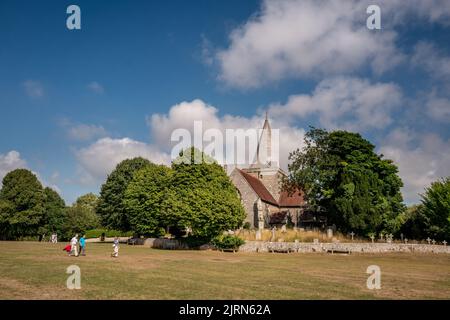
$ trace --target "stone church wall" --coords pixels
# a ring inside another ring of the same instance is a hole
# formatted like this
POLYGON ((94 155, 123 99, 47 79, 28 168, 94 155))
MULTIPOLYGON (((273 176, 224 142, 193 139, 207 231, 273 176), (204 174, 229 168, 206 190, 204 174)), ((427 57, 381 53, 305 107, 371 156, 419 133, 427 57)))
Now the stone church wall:
POLYGON ((249 222, 252 228, 257 227, 257 223, 255 220, 255 204, 258 198, 258 197, 254 191, 249 185, 245 179, 236 169, 231 173, 230 178, 236 188, 240 191, 241 201, 247 215, 245 222, 249 222))

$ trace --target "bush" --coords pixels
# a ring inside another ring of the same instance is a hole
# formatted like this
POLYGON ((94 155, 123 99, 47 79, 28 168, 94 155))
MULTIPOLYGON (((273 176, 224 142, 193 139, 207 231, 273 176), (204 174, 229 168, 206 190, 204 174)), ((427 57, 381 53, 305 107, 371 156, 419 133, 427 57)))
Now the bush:
POLYGON ((86 238, 97 238, 101 237, 102 233, 105 233, 106 238, 107 237, 116 237, 114 236, 123 237, 129 237, 133 235, 133 232, 131 231, 126 232, 122 231, 115 230, 99 229, 93 229, 92 230, 88 230, 85 234, 86 238))
POLYGON ((251 224, 249 222, 245 222, 243 226, 243 229, 248 230, 252 229, 251 228, 251 224))
POLYGON ((218 236, 212 240, 212 244, 217 248, 222 250, 225 249, 236 249, 238 248, 246 242, 242 239, 236 236, 226 235, 220 235, 218 236))

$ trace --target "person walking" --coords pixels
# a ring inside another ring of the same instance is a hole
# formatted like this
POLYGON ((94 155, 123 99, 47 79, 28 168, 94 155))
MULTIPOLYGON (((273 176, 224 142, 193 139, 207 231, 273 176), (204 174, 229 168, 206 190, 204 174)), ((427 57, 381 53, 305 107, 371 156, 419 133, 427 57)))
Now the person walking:
POLYGON ((71 240, 71 251, 69 255, 79 256, 78 255, 78 250, 77 246, 78 240, 78 234, 76 234, 71 240))
POLYGON ((118 257, 119 249, 119 241, 118 237, 115 237, 113 244, 113 254, 112 252, 111 257, 118 257))
POLYGON ((82 235, 82 236, 79 241, 80 247, 80 255, 84 256, 86 255, 85 253, 86 243, 85 239, 85 235, 82 235))

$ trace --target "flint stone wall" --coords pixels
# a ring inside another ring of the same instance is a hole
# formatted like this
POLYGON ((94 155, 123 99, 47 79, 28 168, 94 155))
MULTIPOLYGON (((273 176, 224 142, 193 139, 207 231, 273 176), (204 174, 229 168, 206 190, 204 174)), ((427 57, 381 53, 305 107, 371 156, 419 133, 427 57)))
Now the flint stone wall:
POLYGON ((315 252, 322 253, 330 251, 347 251, 351 253, 384 253, 395 252, 418 253, 450 253, 450 246, 421 244, 407 244, 385 243, 322 243, 316 244, 312 243, 278 242, 246 241, 246 243, 240 247, 239 251, 244 252, 259 252, 284 251, 303 253, 311 253, 315 252))

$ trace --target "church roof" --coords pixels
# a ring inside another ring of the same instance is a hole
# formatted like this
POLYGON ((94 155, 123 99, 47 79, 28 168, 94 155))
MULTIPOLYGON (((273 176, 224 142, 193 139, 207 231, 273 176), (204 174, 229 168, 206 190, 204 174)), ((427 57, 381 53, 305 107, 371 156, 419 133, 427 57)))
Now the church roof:
POLYGON ((303 194, 300 190, 296 189, 294 192, 290 193, 287 191, 282 191, 280 197, 279 202, 279 206, 282 207, 296 207, 300 206, 305 205, 303 194))
POLYGON ((278 203, 260 180, 245 172, 239 169, 239 171, 241 174, 261 199, 262 201, 267 202, 276 206, 278 206, 278 203))

